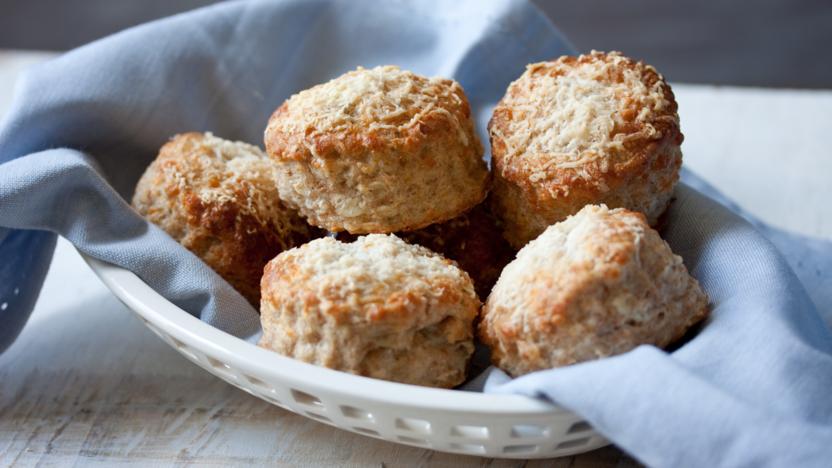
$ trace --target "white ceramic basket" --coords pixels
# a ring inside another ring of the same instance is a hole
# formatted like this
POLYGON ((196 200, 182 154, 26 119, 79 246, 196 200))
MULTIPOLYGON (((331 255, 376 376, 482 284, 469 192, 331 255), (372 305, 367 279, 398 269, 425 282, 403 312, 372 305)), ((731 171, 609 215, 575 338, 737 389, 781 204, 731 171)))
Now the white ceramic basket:
POLYGON ((197 319, 159 295, 131 271, 84 256, 85 260, 106 285, 163 340, 196 364, 233 385, 277 406, 351 432, 408 445, 455 453, 504 458, 542 458, 574 455, 604 446, 609 443, 577 415, 549 403, 522 396, 489 394, 429 388, 383 381, 344 373, 300 362, 263 349, 219 330, 197 319))

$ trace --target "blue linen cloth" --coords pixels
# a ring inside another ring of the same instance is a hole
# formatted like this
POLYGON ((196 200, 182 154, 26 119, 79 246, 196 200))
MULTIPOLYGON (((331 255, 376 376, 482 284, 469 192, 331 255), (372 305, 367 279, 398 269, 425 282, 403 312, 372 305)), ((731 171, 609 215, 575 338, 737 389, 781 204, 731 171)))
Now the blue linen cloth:
MULTIPOLYGON (((388 2, 312 0, 225 3, 131 29, 73 51, 28 72, 0 135, 0 350, 11 342, 33 307, 50 259, 57 232, 84 253, 132 270, 172 302, 217 327, 243 338, 259 330, 259 318, 249 304, 205 265, 161 231, 135 214, 126 203, 138 177, 170 135, 188 131, 211 131, 222 137, 260 143, 268 115, 291 94, 356 67, 393 63, 423 74, 454 77, 467 90, 482 135, 493 105, 526 64, 571 52, 571 46, 531 4, 503 0, 491 2, 393 1, 388 2)), ((685 174, 664 235, 704 286, 714 305, 713 316, 697 336, 672 353, 645 346, 618 357, 533 374, 511 381, 498 370, 488 374, 485 391, 522 393, 548 398, 583 415, 598 430, 641 461, 652 465, 711 466, 827 466, 832 458, 832 337, 811 299, 826 313, 832 303, 829 269, 832 253, 829 243, 799 238, 742 220, 743 213, 693 175, 685 174)))

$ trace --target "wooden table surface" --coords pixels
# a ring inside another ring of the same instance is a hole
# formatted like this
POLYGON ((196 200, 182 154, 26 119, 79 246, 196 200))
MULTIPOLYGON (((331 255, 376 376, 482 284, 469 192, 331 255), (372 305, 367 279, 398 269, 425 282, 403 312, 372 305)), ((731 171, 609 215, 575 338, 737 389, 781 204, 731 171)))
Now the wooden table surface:
MULTIPOLYGON (((0 357, 0 466, 69 465, 87 466, 125 464, 144 466, 246 464, 300 466, 579 466, 598 467, 631 466, 638 464, 613 446, 574 457, 527 462, 452 455, 381 441, 342 431, 272 406, 229 385, 190 363, 152 334, 98 280, 68 243, 60 241, 40 298, 31 319, 14 345, 0 357)), ((686 164, 752 212, 771 224, 809 235, 832 238, 832 212, 828 204, 832 197, 832 152, 825 140, 832 127, 832 92, 726 88, 675 84, 680 107, 686 164)), ((52 55, 0 50, 0 116, 7 109, 14 80, 22 68, 52 55)))

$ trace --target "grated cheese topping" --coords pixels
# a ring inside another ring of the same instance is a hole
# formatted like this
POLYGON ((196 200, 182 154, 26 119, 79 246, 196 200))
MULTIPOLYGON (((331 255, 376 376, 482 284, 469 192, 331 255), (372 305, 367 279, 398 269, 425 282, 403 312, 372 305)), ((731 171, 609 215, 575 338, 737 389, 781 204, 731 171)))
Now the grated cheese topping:
POLYGON ((163 167, 168 178, 175 180, 181 191, 193 190, 195 195, 206 204, 243 203, 249 213, 256 217, 260 221, 268 221, 262 216, 275 211, 273 196, 276 192, 274 166, 263 150, 256 146, 243 142, 226 140, 215 136, 210 132, 203 135, 194 151, 190 153, 191 164, 170 164, 163 167), (270 187, 274 190, 263 190, 270 187))
POLYGON ((644 72, 656 70, 640 63, 634 65, 630 60, 616 52, 605 54, 594 51, 588 56, 581 56, 576 63, 571 57, 549 62, 530 64, 523 75, 509 86, 506 96, 498 107, 507 119, 507 125, 492 126, 491 133, 506 144, 505 161, 520 158, 537 172, 532 178, 545 178, 553 168, 578 168, 591 161, 600 160, 603 172, 609 169, 609 157, 617 150, 623 150, 625 141, 634 137, 660 138, 661 134, 653 125, 654 114, 667 109, 670 104, 664 93, 666 85, 661 77, 649 86, 645 83, 644 72), (625 125, 641 129, 636 135, 620 129, 625 125))
POLYGON ((470 144, 469 138, 459 117, 447 109, 449 103, 453 107, 464 107, 461 87, 454 81, 436 77, 428 78, 388 65, 367 69, 360 67, 337 78, 294 95, 287 101, 293 119, 283 119, 280 124, 284 132, 301 134, 311 138, 333 134, 353 131, 357 128, 363 131, 388 131, 401 134, 423 122, 431 114, 444 116, 455 128, 461 140, 466 146, 470 144))

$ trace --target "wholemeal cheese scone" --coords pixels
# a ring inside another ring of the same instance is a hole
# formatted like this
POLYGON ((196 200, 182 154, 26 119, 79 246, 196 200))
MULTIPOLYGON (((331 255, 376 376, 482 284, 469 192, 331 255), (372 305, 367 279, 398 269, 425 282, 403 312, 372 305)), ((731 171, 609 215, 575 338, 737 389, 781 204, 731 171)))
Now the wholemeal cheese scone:
POLYGON ((556 60, 528 65, 524 74, 509 86, 505 95, 495 109, 489 125, 494 181, 492 196, 494 213, 505 223, 504 235, 515 248, 520 248, 549 226, 580 210, 584 205, 603 203, 611 207, 622 207, 644 213, 653 226, 670 202, 682 161, 680 146, 682 141, 675 99, 670 87, 654 68, 616 53, 594 52, 576 57, 564 56, 556 60))
POLYGON ((515 260, 506 267, 483 307, 478 336, 491 350, 493 363, 513 376, 623 353, 644 343, 663 347, 683 336, 689 328, 708 315, 708 300, 698 283, 688 272, 682 261, 647 223, 643 214, 626 210, 590 205, 565 220, 549 227, 537 238, 521 249, 515 260))
POLYGON ((473 322, 481 306, 470 278, 450 261, 422 247, 409 244, 392 235, 371 234, 347 244, 330 237, 315 240, 300 247, 283 252, 267 265, 262 281, 261 319, 263 334, 258 346, 313 364, 374 378, 434 387, 453 387, 463 382, 467 363, 473 351, 473 322))
POLYGON ((460 268, 467 272, 473 280, 479 297, 483 298, 487 296, 503 269, 514 257, 515 252, 502 236, 499 228, 485 204, 480 204, 467 212, 446 222, 432 225, 415 231, 405 232, 398 234, 403 240, 426 247, 456 262, 460 268))
POLYGON ((453 80, 424 77, 390 65, 369 69, 359 68, 330 81, 294 95, 280 106, 270 118, 264 137, 267 151, 278 165, 277 180, 282 197, 313 224, 333 232, 347 231, 354 234, 406 231, 449 220, 479 203, 486 195, 490 176, 482 156, 483 150, 475 131, 468 101, 460 85, 453 80))
POLYGON ((261 149, 249 144, 221 139, 209 133, 186 133, 174 137, 162 147, 158 155, 139 180, 132 201, 133 207, 144 217, 161 228, 204 261, 257 308, 260 294, 259 284, 265 264, 281 251, 301 244, 320 235, 320 231, 310 226, 294 210, 287 207, 280 201, 275 183, 274 165, 261 149))
MULTIPOLYGON (((472 278, 479 298, 486 298, 503 268, 513 259, 515 252, 502 236, 501 232, 485 202, 459 216, 444 222, 431 225, 417 230, 394 233, 399 237, 409 243, 423 246, 453 261, 472 278)), ((347 242, 354 241, 358 236, 343 232, 336 235, 337 239, 347 242)))

